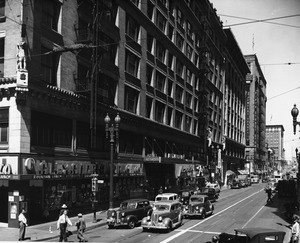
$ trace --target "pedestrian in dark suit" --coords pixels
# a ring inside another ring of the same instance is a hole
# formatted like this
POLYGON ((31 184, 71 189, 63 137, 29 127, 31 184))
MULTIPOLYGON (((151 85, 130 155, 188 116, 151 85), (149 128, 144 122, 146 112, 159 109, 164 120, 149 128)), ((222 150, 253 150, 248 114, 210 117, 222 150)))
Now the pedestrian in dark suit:
POLYGON ((77 237, 79 240, 79 242, 86 242, 88 241, 84 238, 83 234, 85 231, 86 227, 86 223, 80 212, 78 215, 78 220, 75 225, 77 226, 77 237))
POLYGON ((27 224, 27 220, 25 216, 26 211, 24 210, 26 209, 22 209, 21 212, 18 217, 20 230, 19 231, 19 241, 23 241, 25 238, 25 233, 27 224))

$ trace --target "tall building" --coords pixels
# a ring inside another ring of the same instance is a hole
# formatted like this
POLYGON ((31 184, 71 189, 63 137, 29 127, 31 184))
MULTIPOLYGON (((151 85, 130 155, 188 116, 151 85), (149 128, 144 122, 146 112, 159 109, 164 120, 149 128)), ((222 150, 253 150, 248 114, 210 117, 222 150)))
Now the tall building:
POLYGON ((272 159, 271 164, 269 164, 269 168, 271 166, 275 169, 281 170, 282 163, 285 159, 284 154, 284 143, 283 145, 284 137, 284 130, 285 132, 283 125, 267 125, 266 128, 266 137, 267 147, 269 151, 268 152, 269 157, 268 158, 269 160, 272 159))
POLYGON ((250 71, 248 66, 233 34, 230 29, 224 29, 227 37, 226 54, 225 88, 224 97, 224 119, 223 130, 225 147, 222 152, 223 164, 223 173, 224 175, 228 169, 235 172, 244 170, 249 171, 245 159, 245 126, 246 122, 245 118, 246 108, 245 102, 246 76, 250 71))
POLYGON ((0 100, 1 134, 0 157, 1 162, 0 189, 0 207, 9 209, 0 211, 0 222, 6 222, 9 226, 18 227, 17 215, 21 206, 26 206, 31 223, 39 222, 46 216, 56 218, 61 205, 65 203, 70 207, 89 208, 93 196, 91 192, 91 178, 96 174, 103 181, 96 198, 100 204, 108 202, 109 186, 110 142, 106 137, 104 119, 108 113, 112 121, 117 114, 122 118, 119 127, 119 135, 112 148, 114 161, 113 182, 114 199, 118 200, 144 195, 141 185, 147 185, 152 197, 160 186, 169 187, 184 186, 190 177, 196 174, 207 175, 220 157, 218 152, 222 145, 222 112, 225 67, 223 62, 222 45, 226 38, 220 21, 208 0, 196 1, 149 0, 105 1, 22 0, 9 3, 2 1, 0 8, 0 49, 1 59, 0 100), (207 135, 210 135, 211 146, 207 148, 207 135))
POLYGON ((261 173, 264 167, 266 152, 266 139, 265 135, 266 121, 266 87, 267 83, 261 69, 256 55, 254 54, 252 55, 246 55, 244 56, 250 70, 250 74, 246 78, 246 137, 246 150, 245 154, 247 162, 250 164, 250 171, 253 172, 261 173))

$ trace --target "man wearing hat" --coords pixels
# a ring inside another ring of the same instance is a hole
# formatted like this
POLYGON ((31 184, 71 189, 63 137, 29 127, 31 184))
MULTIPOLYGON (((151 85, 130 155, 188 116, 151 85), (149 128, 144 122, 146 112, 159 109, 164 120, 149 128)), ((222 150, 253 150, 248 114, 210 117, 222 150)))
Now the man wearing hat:
POLYGON ((59 242, 66 242, 67 240, 67 225, 72 226, 72 223, 67 214, 68 212, 66 208, 66 205, 63 205, 62 208, 61 213, 57 222, 57 229, 61 231, 60 232, 59 242))
POLYGON ((84 219, 82 214, 80 212, 78 215, 78 220, 75 225, 77 226, 77 237, 79 240, 79 242, 86 242, 88 241, 84 238, 83 234, 86 228, 86 223, 84 219))
POLYGON ((299 216, 297 215, 293 215, 293 220, 294 222, 292 226, 291 233, 292 233, 291 240, 290 242, 293 243, 298 243, 299 239, 300 230, 299 221, 299 216))

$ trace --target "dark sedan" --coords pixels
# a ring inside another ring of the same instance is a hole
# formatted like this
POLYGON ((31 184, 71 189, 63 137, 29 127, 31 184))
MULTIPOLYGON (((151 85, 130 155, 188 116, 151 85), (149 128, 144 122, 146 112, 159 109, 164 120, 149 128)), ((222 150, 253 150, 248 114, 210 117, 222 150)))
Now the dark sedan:
POLYGON ((117 210, 109 210, 107 213, 107 224, 109 228, 112 228, 116 226, 125 225, 132 229, 133 228, 139 223, 140 223, 143 218, 146 217, 149 211, 152 210, 149 200, 145 199, 132 199, 124 201, 120 204, 120 208, 117 210))
POLYGON ((201 188, 194 194, 201 195, 207 195, 210 201, 211 201, 215 202, 219 197, 219 193, 213 188, 207 187, 203 187, 205 188, 201 188))

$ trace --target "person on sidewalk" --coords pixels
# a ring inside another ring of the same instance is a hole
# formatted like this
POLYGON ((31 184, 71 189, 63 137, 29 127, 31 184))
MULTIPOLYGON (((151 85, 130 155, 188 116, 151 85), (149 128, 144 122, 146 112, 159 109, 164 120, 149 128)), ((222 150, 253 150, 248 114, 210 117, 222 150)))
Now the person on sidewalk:
POLYGON ((72 226, 72 223, 67 214, 69 212, 65 209, 61 215, 60 216, 57 222, 57 231, 59 228, 60 232, 59 242, 66 242, 67 240, 67 227, 68 225, 72 226))
POLYGON ((25 234, 26 226, 28 226, 27 224, 27 220, 25 216, 26 211, 24 210, 26 209, 22 208, 21 212, 18 217, 19 223, 19 228, 20 226, 19 233, 19 241, 23 241, 25 238, 25 234))
POLYGON ((293 243, 298 243, 299 239, 300 231, 299 221, 299 217, 298 215, 294 215, 293 218, 294 223, 293 224, 291 229, 291 233, 292 233, 290 242, 293 243))
POLYGON ((86 224, 85 220, 80 212, 78 215, 78 220, 75 225, 77 226, 77 237, 79 240, 79 242, 86 242, 88 241, 84 238, 83 234, 86 228, 86 224))

